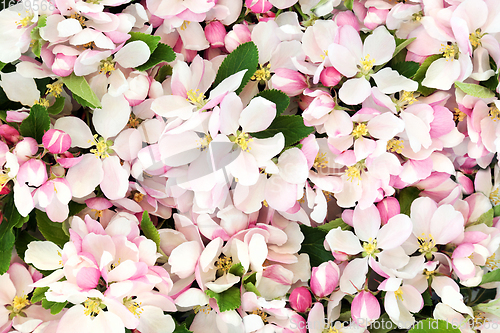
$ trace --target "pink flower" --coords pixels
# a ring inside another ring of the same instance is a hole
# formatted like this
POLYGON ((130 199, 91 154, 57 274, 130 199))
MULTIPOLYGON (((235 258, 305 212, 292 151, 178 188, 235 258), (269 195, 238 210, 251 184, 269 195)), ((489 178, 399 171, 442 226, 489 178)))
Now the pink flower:
POLYGON ((58 154, 66 152, 71 146, 71 137, 66 133, 60 130, 55 129, 51 129, 45 133, 42 139, 42 142, 44 146, 50 153, 54 154, 58 154))
POLYGON ((289 301, 292 308, 297 311, 300 312, 304 313, 311 307, 312 303, 312 299, 311 295, 309 291, 306 287, 299 287, 294 289, 291 293, 289 297, 289 301))
POLYGON ((312 273, 310 281, 311 291, 318 297, 324 297, 332 293, 337 286, 339 281, 340 271, 337 265, 333 261, 329 261, 321 264, 320 266, 312 268, 312 273))
POLYGON ((361 327, 367 327, 374 321, 380 317, 381 312, 379 303, 377 299, 371 292, 363 290, 355 296, 352 302, 351 307, 351 315, 353 320, 361 327))

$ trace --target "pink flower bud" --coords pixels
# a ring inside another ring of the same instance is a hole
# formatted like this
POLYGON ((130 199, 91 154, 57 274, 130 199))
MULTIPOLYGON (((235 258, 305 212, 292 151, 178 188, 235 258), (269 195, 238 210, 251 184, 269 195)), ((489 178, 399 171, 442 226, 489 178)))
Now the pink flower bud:
POLYGON ((55 154, 59 154, 67 151, 71 146, 71 137, 66 133, 60 130, 50 129, 43 136, 42 141, 43 145, 50 153, 55 154))
POLYGON ((463 193, 469 195, 473 193, 474 191, 474 185, 471 179, 460 172, 457 172, 457 174, 456 178, 461 188, 463 193))
POLYGON ((25 137, 22 141, 18 142, 13 151, 13 152, 16 156, 21 164, 28 160, 29 158, 37 153, 38 149, 38 145, 37 141, 33 138, 29 137, 25 137))
POLYGON ((19 183, 23 184, 27 182, 31 186, 37 187, 41 185, 47 181, 47 173, 45 164, 41 160, 35 159, 31 159, 21 165, 17 175, 17 179, 19 183))
POLYGON ((360 27, 359 22, 355 14, 351 11, 340 11, 335 17, 335 22, 336 22, 338 26, 350 25, 358 31, 360 30, 360 27))
POLYGON ((310 282, 310 286, 313 293, 318 297, 323 297, 331 294, 338 284, 340 272, 338 266, 332 261, 322 263, 319 267, 313 267, 310 282))
POLYGON ((6 124, 2 124, 1 126, 0 124, 0 136, 6 140, 7 144, 14 144, 18 142, 19 140, 20 135, 18 131, 14 128, 6 124))
POLYGON ((388 197, 380 201, 376 206, 380 214, 382 224, 385 225, 390 218, 398 214, 400 214, 400 207, 399 203, 397 199, 393 197, 388 197))
POLYGON ((312 303, 312 299, 311 295, 309 291, 306 287, 299 287, 294 289, 291 293, 289 297, 289 301, 292 308, 297 311, 303 313, 305 312, 311 307, 312 303))
POLYGON ((241 24, 234 25, 232 30, 228 32, 224 39, 224 43, 227 51, 231 52, 239 46, 240 44, 251 41, 251 33, 249 29, 245 24, 241 24))
POLYGON ((367 12, 364 22, 365 26, 369 29, 374 29, 380 25, 385 24, 386 18, 390 10, 386 9, 378 9, 374 7, 370 7, 367 12))
POLYGON ((381 312, 379 303, 375 296, 370 292, 366 291, 362 291, 356 295, 352 302, 351 307, 351 314, 353 321, 357 323, 357 325, 361 327, 365 327, 369 326, 372 322, 379 318, 381 312))
POLYGON ((225 27, 221 22, 217 21, 211 21, 205 28, 205 34, 206 38, 210 43, 212 47, 223 47, 224 45, 224 40, 227 33, 225 27))
POLYGON ((264 13, 270 10, 273 6, 271 3, 266 0, 245 0, 245 5, 254 13, 264 13))
POLYGON ((279 68, 275 70, 275 74, 272 76, 271 80, 273 88, 280 90, 284 92, 289 96, 296 96, 301 94, 307 86, 307 82, 306 77, 302 74, 296 71, 285 68, 279 68))
POLYGON ((320 80, 323 85, 327 87, 332 87, 336 85, 341 81, 342 75, 333 67, 325 67, 325 69, 321 72, 320 76, 320 80))
POLYGON ((77 58, 77 56, 68 56, 61 53, 58 53, 55 58, 51 68, 54 73, 55 74, 62 77, 69 76, 73 71, 74 65, 77 58))

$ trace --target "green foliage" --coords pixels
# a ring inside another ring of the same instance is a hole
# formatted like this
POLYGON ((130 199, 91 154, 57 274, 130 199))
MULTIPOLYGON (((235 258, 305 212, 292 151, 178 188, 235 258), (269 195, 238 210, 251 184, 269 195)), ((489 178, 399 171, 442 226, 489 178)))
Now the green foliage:
POLYGON ((61 78, 62 81, 71 92, 79 97, 79 99, 75 97, 75 99, 79 102, 82 100, 87 103, 80 103, 80 104, 94 108, 98 108, 102 106, 101 105, 99 100, 94 92, 90 87, 88 83, 85 78, 86 77, 81 76, 77 76, 73 73, 66 77, 61 78))
POLYGON ((220 310, 222 312, 233 310, 237 309, 241 304, 241 298, 240 291, 238 287, 234 286, 221 293, 216 293, 211 290, 206 290, 206 294, 210 297, 216 300, 220 310))
POLYGON ((150 50, 151 53, 153 53, 157 47, 160 42, 161 38, 160 36, 155 36, 148 34, 140 32, 130 32, 131 38, 127 40, 127 44, 131 42, 140 40, 141 41, 145 42, 148 46, 150 50))
POLYGON ((256 97, 259 96, 263 97, 276 104, 276 110, 277 116, 281 114, 285 111, 288 106, 290 102, 290 98, 283 92, 279 90, 275 89, 270 89, 272 90, 265 90, 256 95, 256 97))
POLYGON ((411 206, 412 202, 417 198, 419 197, 419 193, 421 192, 418 188, 414 187, 407 187, 403 189, 399 192, 400 213, 410 216, 411 206))
POLYGON ((342 218, 338 218, 336 219, 322 225, 321 225, 316 228, 324 231, 327 232, 338 227, 341 227, 342 230, 348 230, 352 229, 352 227, 343 221, 342 218))
POLYGON ((6 64, 2 62, 0 62, 0 71, 3 69, 6 64))
POLYGON ((476 84, 466 83, 465 83, 457 81, 455 83, 455 87, 461 90, 465 93, 471 96, 481 98, 490 98, 495 97, 495 93, 487 88, 476 84))
POLYGON ((249 133, 254 137, 262 139, 271 137, 280 132, 284 135, 285 139, 285 147, 288 147, 296 143, 302 139, 306 137, 314 131, 314 128, 306 126, 302 117, 298 115, 282 115, 276 117, 267 129, 260 132, 254 133, 249 133))
POLYGON ((27 249, 28 244, 33 241, 37 241, 40 240, 36 238, 29 234, 27 231, 23 230, 18 233, 15 241, 15 245, 16 251, 19 257, 24 260, 24 255, 27 249))
POLYGON ((309 256, 311 267, 317 267, 322 263, 330 260, 334 261, 334 258, 330 251, 328 251, 324 248, 323 243, 328 232, 323 229, 310 227, 305 225, 300 225, 300 228, 305 238, 301 245, 301 249, 298 253, 307 253, 309 256))
POLYGON ((383 313, 375 322, 371 324, 370 329, 370 333, 387 333, 397 329, 397 325, 392 322, 389 317, 387 313, 383 313))
POLYGON ((420 67, 415 74, 413 78, 413 79, 419 83, 419 86, 418 91, 424 95, 424 96, 428 96, 430 94, 435 91, 435 89, 422 86, 421 82, 425 79, 425 75, 430 65, 436 60, 443 57, 440 53, 435 55, 429 56, 421 65, 420 67))
POLYGON ((192 333, 192 331, 191 331, 186 327, 186 323, 178 324, 180 323, 175 322, 175 326, 176 325, 174 332, 173 330, 173 333, 192 333))
POLYGON ((417 322, 413 327, 413 328, 409 330, 409 333, 429 333, 433 332, 442 333, 461 333, 460 329, 454 328, 452 324, 447 322, 443 320, 440 320, 429 318, 422 321, 417 322))
POLYGON ((256 45, 252 42, 248 42, 240 45, 226 57, 220 66, 212 87, 216 87, 220 83, 226 78, 243 70, 247 69, 247 71, 244 75, 240 87, 235 91, 238 95, 253 75, 257 69, 258 63, 258 50, 256 45))
POLYGON ((399 74, 408 78, 412 78, 416 73, 420 67, 420 64, 417 63, 412 61, 407 61, 409 62, 404 62, 396 63, 392 65, 391 66, 392 69, 398 71, 399 74))
POLYGON ((352 10, 353 8, 353 0, 344 0, 344 5, 348 10, 352 10))
POLYGON ((53 302, 49 301, 44 298, 42 300, 42 307, 46 309, 50 309, 51 314, 54 315, 55 315, 61 312, 68 302, 61 303, 57 302, 53 302))
POLYGON ((245 272, 245 269, 241 263, 235 263, 237 264, 233 264, 230 269, 229 272, 230 273, 237 276, 242 277, 245 272))
POLYGON ((46 108, 40 105, 36 104, 31 107, 29 115, 26 119, 23 120, 20 126, 20 131, 23 136, 27 137, 31 137, 35 139, 38 143, 42 143, 42 138, 45 132, 50 129, 50 120, 48 112, 46 108))
POLYGON ((483 275, 481 283, 481 285, 483 284, 500 281, 500 269, 496 269, 483 275))
POLYGON ((69 241, 69 238, 63 230, 63 224, 58 222, 52 222, 49 218, 46 213, 36 209, 36 217, 37 225, 39 230, 45 238, 47 240, 52 242, 56 244, 62 248, 65 243, 69 241))
POLYGON ((47 108, 48 113, 53 115, 57 115, 58 114, 63 110, 65 102, 65 97, 61 96, 57 96, 55 101, 53 105, 47 108))
POLYGON ((489 227, 492 227, 493 225, 494 212, 494 208, 492 208, 486 212, 482 214, 476 222, 471 224, 471 225, 480 224, 485 224, 489 227))
POLYGON ((155 80, 161 83, 169 76, 172 75, 172 68, 170 65, 166 64, 159 69, 155 77, 155 80))
POLYGON ((175 53, 171 47, 160 42, 150 56, 149 60, 145 63, 135 68, 140 71, 145 71, 162 62, 170 62, 174 61, 176 57, 175 53))
POLYGON ((160 250, 160 236, 158 231, 152 222, 147 211, 144 211, 143 214, 141 224, 141 228, 145 236, 149 239, 153 240, 157 246, 157 249, 160 250))
POLYGON ((4 233, 0 237, 0 275, 6 273, 9 268, 12 254, 12 250, 14 246, 15 241, 15 237, 11 228, 4 233))
POLYGON ((49 290, 49 287, 39 287, 34 289, 33 294, 30 301, 32 303, 36 303, 42 301, 44 298, 45 300, 45 292, 49 290))

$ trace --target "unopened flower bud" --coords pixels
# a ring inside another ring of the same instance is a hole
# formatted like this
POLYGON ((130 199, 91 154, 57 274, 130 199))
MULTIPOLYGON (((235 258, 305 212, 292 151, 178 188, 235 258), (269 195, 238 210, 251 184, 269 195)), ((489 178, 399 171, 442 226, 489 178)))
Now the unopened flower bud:
POLYGON ((306 287, 296 287, 291 293, 289 297, 289 301, 292 308, 297 311, 303 313, 305 312, 311 307, 312 303, 312 299, 311 295, 309 291, 306 287))
POLYGON ((60 130, 54 129, 49 129, 43 136, 42 141, 43 145, 50 153, 55 154, 59 154, 67 151, 71 146, 71 137, 66 133, 60 130))
POLYGON ((322 263, 319 267, 313 267, 310 282, 310 286, 313 293, 318 297, 324 297, 332 293, 335 288, 337 287, 339 279, 340 271, 337 265, 332 261, 322 263))
POLYGON ((205 35, 207 40, 208 40, 212 47, 223 47, 224 45, 224 40, 227 33, 225 27, 221 22, 217 21, 211 21, 205 28, 205 35))
POLYGON ((358 326, 363 327, 368 327, 374 321, 380 317, 381 312, 379 303, 375 296, 369 291, 362 291, 354 297, 351 306, 351 314, 353 321, 357 323, 358 326))
POLYGON ((269 1, 265 0, 245 0, 245 5, 254 13, 264 13, 270 10, 273 6, 269 1))
POLYGON ((388 197, 380 201, 376 206, 380 214, 382 224, 385 225, 390 218, 398 214, 400 214, 400 207, 399 203, 397 199, 393 197, 388 197))
POLYGON ((321 72, 320 76, 320 80, 322 84, 326 87, 332 87, 336 85, 341 81, 342 75, 333 67, 325 67, 323 71, 321 72))
POLYGON ((43 161, 36 159, 30 159, 20 166, 17 176, 17 180, 22 184, 27 182, 30 186, 34 186, 36 187, 40 186, 47 181, 47 173, 45 164, 43 161))
POLYGON ((14 144, 18 142, 19 140, 20 135, 18 131, 14 128, 6 124, 2 124, 1 126, 0 124, 0 137, 4 138, 8 145, 9 144, 14 144))
POLYGON ((301 94, 308 85, 305 76, 297 71, 292 70, 285 68, 277 68, 275 72, 271 79, 271 81, 273 88, 280 90, 284 92, 289 96, 296 96, 301 94))
POLYGON ((235 49, 241 44, 251 41, 251 33, 249 29, 245 24, 241 24, 234 25, 232 30, 228 32, 224 39, 224 43, 227 51, 231 52, 235 49))

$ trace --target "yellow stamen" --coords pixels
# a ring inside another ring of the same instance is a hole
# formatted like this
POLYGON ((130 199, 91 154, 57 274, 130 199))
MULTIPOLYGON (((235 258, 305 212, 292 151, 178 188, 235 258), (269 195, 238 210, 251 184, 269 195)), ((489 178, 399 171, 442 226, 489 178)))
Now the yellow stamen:
POLYGON ((491 202, 492 202, 494 206, 496 206, 500 204, 500 194, 499 192, 500 188, 497 187, 495 190, 490 193, 489 198, 491 202))
POLYGON ((192 89, 187 92, 187 101, 197 106, 198 110, 199 109, 203 108, 207 102, 205 99, 205 95, 204 94, 199 92, 199 89, 194 90, 192 89))
POLYGON ((368 241, 363 243, 363 248, 365 251, 363 254, 365 255, 366 252, 366 256, 371 255, 372 255, 376 252, 377 248, 377 240, 375 239, 369 238, 368 241))
POLYGON ((322 333, 339 333, 338 329, 335 328, 331 326, 329 326, 323 330, 322 333))
POLYGON ((27 295, 22 296, 24 297, 15 296, 12 303, 13 308, 16 313, 20 313, 21 311, 21 310, 30 305, 30 301, 27 299, 27 295))
POLYGON ((479 28, 469 35, 469 39, 472 46, 475 49, 480 46, 482 45, 481 39, 484 34, 481 34, 481 29, 479 28))
POLYGON ((457 108, 454 108, 454 121, 456 121, 460 122, 464 120, 466 116, 466 114, 457 108))
POLYGON ((348 166, 345 172, 345 173, 347 176, 347 180, 350 180, 351 182, 355 179, 359 180, 358 181, 358 185, 361 178, 361 172, 359 168, 355 165, 351 166, 348 166))
POLYGON ((268 314, 264 312, 264 311, 260 309, 257 309, 251 312, 251 314, 254 314, 260 316, 264 324, 268 324, 270 322, 267 320, 268 314))
POLYGON ((4 186, 10 181, 10 177, 6 174, 0 174, 0 190, 3 189, 4 186))
POLYGON ((400 101, 404 102, 408 105, 410 105, 417 101, 417 100, 414 96, 414 92, 403 91, 400 98, 400 101))
POLYGON ((180 27, 180 30, 184 31, 190 23, 189 21, 184 21, 180 27))
POLYGON ((219 275, 223 275, 223 274, 228 272, 230 269, 233 263, 232 258, 230 257, 228 257, 223 254, 222 254, 218 257, 220 258, 216 261, 215 261, 214 265, 221 274, 219 275))
POLYGON ((495 106, 497 105, 492 105, 489 112, 490 118, 494 121, 496 121, 500 119, 500 110, 495 106))
POLYGON ((390 140, 389 140, 386 147, 387 151, 399 153, 399 154, 401 153, 403 148, 404 148, 403 141, 403 140, 394 139, 394 138, 390 140))
POLYGON ((138 203, 142 201, 144 196, 145 195, 139 192, 135 192, 133 196, 133 200, 138 203))
POLYGON ((323 53, 324 51, 324 55, 322 54, 319 56, 324 60, 328 55, 328 50, 324 50, 323 53))
POLYGON ((115 63, 112 59, 108 58, 108 59, 101 60, 99 67, 99 71, 100 73, 104 73, 107 75, 109 74, 116 69, 115 67, 115 63))
POLYGON ((101 299, 97 298, 87 298, 87 299, 83 304, 85 309, 83 313, 87 316, 95 317, 102 311, 101 304, 102 303, 101 299))
POLYGON ((142 302, 140 302, 138 303, 133 300, 132 297, 126 297, 124 298, 123 299, 123 303, 128 310, 134 315, 139 318, 140 318, 140 316, 144 310, 141 308, 142 302))
POLYGON ((92 141, 90 140, 88 141, 97 147, 95 149, 91 149, 90 152, 94 154, 97 158, 104 158, 109 157, 108 150, 109 152, 110 146, 113 144, 109 140, 107 141, 102 137, 97 140, 98 136, 96 133, 94 136, 94 140, 92 141))
POLYGON ((262 204, 266 207, 270 207, 269 206, 266 200, 263 200, 262 204))
POLYGON ((200 142, 200 147, 198 148, 202 151, 203 151, 208 148, 209 145, 212 140, 213 140, 210 134, 205 134, 205 136, 204 137, 200 139, 199 144, 200 142))
POLYGON ((271 74, 270 69, 271 65, 270 64, 264 65, 259 64, 259 68, 260 67, 254 74, 251 78, 251 80, 257 81, 261 81, 266 82, 271 78, 271 74))
POLYGON ((425 268, 423 272, 426 276, 426 279, 430 279, 435 273, 434 269, 433 271, 430 271, 426 269, 425 268))
POLYGON ((95 212, 95 215, 99 218, 103 216, 103 210, 91 209, 92 212, 95 212))
POLYGON ((487 267, 491 270, 495 270, 499 268, 500 266, 500 260, 496 259, 496 253, 494 253, 489 257, 487 259, 485 265, 487 267))
POLYGON ((368 132, 366 124, 362 123, 358 123, 356 127, 353 130, 352 134, 355 139, 359 139, 359 138, 368 134, 368 132))
POLYGON ((474 312, 474 327, 480 328, 485 323, 487 319, 484 312, 477 310, 475 311, 474 312))
POLYGON ((253 138, 250 138, 248 133, 241 132, 234 140, 235 143, 239 146, 240 146, 243 151, 247 151, 247 152, 251 150, 251 147, 248 146, 249 143, 253 141, 253 138))
POLYGON ((47 84, 46 87, 48 90, 47 94, 51 94, 55 97, 59 97, 62 92, 63 83, 57 83, 57 82, 53 84, 47 84))
POLYGON ((430 254, 433 252, 437 251, 435 242, 435 241, 430 233, 427 237, 423 232, 422 237, 418 237, 419 249, 420 252, 424 254, 430 254))
POLYGON ((94 49, 96 46, 94 42, 93 41, 80 45, 85 49, 94 49))
POLYGON ((370 57, 370 56, 368 53, 361 61, 361 70, 363 74, 366 74, 372 69, 375 62, 375 59, 370 57))
POLYGON ((453 60, 458 58, 459 52, 458 46, 455 44, 450 45, 446 45, 442 44, 442 49, 441 47, 440 52, 442 52, 447 61, 449 60, 453 61, 453 60))
MULTIPOLYGON (((26 27, 32 24, 33 24, 32 19, 34 18, 34 14, 27 11, 26 10, 27 15, 23 18, 18 21, 14 22, 17 24, 22 27, 26 27)), ((21 16, 21 13, 18 13, 19 16, 21 16)))
POLYGON ((85 25, 86 17, 85 19, 82 15, 78 14, 75 13, 70 16, 70 18, 75 19, 79 22, 82 28, 84 28, 87 26, 85 25))
POLYGON ((201 306, 197 305, 199 306, 194 306, 193 310, 196 315, 198 312, 201 312, 205 314, 209 314, 212 310, 212 309, 209 305, 201 306))
POLYGON ((318 153, 314 161, 313 167, 316 169, 320 169, 324 168, 328 166, 328 160, 326 156, 327 155, 326 152, 324 153, 318 153))
POLYGON ((35 99, 34 104, 36 105, 40 105, 47 108, 47 107, 51 106, 50 105, 49 101, 45 98, 40 98, 37 102, 35 99))
POLYGON ((397 288, 399 289, 394 292, 397 299, 400 299, 398 300, 403 301, 403 290, 402 292, 401 288, 397 288))
POLYGON ((420 22, 423 17, 424 16, 422 11, 415 13, 412 15, 412 20, 416 22, 420 22))
POLYGON ((138 128, 141 122, 141 119, 136 117, 132 112, 129 117, 129 121, 128 122, 127 127, 132 128, 138 128))

